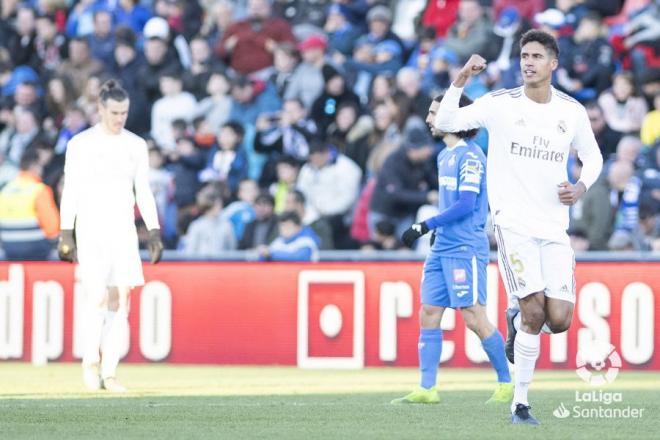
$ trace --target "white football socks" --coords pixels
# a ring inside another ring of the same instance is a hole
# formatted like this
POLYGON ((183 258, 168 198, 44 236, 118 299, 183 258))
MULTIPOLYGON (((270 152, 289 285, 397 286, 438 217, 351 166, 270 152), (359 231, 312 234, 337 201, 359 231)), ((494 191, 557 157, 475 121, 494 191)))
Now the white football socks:
POLYGON ((105 321, 104 332, 101 350, 102 351, 101 368, 101 375, 103 379, 116 376, 116 370, 120 357, 120 352, 128 330, 128 322, 126 310, 121 309, 116 312, 112 311, 107 311, 105 321))
POLYGON ((528 389, 533 377, 536 361, 539 355, 540 349, 540 335, 527 333, 519 329, 515 338, 514 351, 514 356, 515 362, 514 366, 515 380, 514 396, 512 404, 512 414, 517 403, 528 405, 528 389))
POLYGON ((104 308, 93 307, 89 307, 85 319, 85 329, 86 333, 84 339, 83 365, 88 366, 94 364, 98 364, 100 361, 100 352, 105 316, 106 312, 104 308))

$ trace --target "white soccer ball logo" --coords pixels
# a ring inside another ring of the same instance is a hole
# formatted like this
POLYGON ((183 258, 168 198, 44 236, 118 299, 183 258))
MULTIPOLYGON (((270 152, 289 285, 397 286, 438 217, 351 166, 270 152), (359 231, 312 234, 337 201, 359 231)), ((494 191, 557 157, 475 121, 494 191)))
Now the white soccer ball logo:
POLYGON ((614 346, 606 342, 599 341, 595 341, 587 347, 581 348, 577 354, 576 361, 576 374, 584 381, 595 387, 605 385, 603 384, 611 383, 615 380, 621 367, 621 359, 614 346), (595 374, 593 370, 599 372, 605 369, 609 360, 610 367, 602 374, 595 374))

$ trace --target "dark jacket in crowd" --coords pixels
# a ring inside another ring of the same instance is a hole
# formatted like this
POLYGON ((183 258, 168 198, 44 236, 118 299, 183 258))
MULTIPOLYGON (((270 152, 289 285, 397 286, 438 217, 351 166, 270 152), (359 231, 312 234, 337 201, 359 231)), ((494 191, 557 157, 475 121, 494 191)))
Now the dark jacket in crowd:
POLYGON ((174 198, 177 206, 182 207, 191 205, 195 203, 196 194, 200 186, 198 175, 199 171, 203 169, 206 163, 206 157, 204 153, 198 151, 190 155, 181 156, 175 161, 170 161, 174 174, 174 180, 176 183, 174 198))
POLYGON ((420 163, 413 163, 408 159, 405 148, 399 148, 387 158, 378 174, 376 186, 370 204, 370 210, 390 216, 398 218, 415 213, 418 208, 427 203, 427 198, 429 190, 438 190, 436 161, 431 160, 420 163))
POLYGON ((277 217, 274 215, 269 218, 262 220, 254 220, 246 225, 242 236, 238 246, 238 249, 242 250, 253 249, 261 245, 268 245, 274 241, 278 236, 278 224, 277 217))

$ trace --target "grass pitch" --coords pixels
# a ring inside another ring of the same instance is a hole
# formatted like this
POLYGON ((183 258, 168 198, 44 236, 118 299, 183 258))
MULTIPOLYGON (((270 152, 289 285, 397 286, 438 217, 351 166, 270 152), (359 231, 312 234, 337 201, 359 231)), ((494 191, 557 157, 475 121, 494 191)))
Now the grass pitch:
POLYGON ((576 391, 583 397, 593 390, 572 372, 537 372, 530 394, 533 413, 542 423, 541 427, 510 426, 508 404, 495 407, 483 405, 493 389, 494 374, 489 370, 440 370, 441 404, 390 406, 389 401, 410 391, 417 384, 418 374, 416 369, 374 368, 357 371, 334 371, 302 370, 286 367, 215 367, 156 365, 120 365, 121 381, 132 390, 124 395, 112 395, 105 392, 91 393, 82 391, 79 364, 51 364, 45 367, 33 367, 28 364, 0 363, 0 438, 7 439, 250 439, 404 439, 427 438, 468 439, 656 439, 660 438, 660 374, 622 371, 614 383, 602 391, 621 393, 622 402, 576 402, 576 391), (584 409, 643 408, 642 418, 576 418, 572 409, 576 404, 584 409), (552 412, 562 404, 571 412, 567 419, 556 418, 552 412))

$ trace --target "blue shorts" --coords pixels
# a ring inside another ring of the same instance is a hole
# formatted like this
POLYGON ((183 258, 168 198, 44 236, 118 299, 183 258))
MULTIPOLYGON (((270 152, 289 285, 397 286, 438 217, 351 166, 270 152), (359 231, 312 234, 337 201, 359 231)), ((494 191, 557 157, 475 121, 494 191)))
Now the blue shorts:
POLYGON ((486 286, 488 260, 475 257, 469 259, 463 258, 441 257, 436 253, 431 252, 425 261, 421 285, 421 304, 453 308, 465 308, 473 306, 477 302, 482 305, 486 305, 487 293, 487 284, 486 286))

